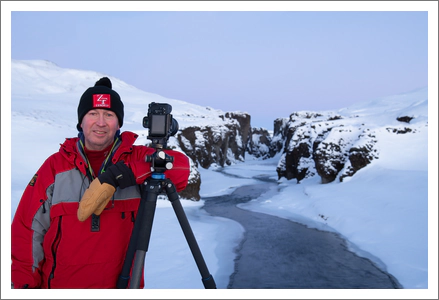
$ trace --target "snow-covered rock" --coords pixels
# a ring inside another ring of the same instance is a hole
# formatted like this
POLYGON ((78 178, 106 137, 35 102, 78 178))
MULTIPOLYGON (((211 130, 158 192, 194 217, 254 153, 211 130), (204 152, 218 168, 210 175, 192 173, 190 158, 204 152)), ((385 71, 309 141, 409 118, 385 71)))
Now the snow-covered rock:
POLYGON ((374 100, 373 106, 368 102, 337 111, 310 112, 306 111, 294 112, 287 118, 276 120, 273 141, 273 147, 279 150, 279 145, 283 142, 282 155, 278 164, 277 169, 279 178, 296 179, 298 183, 305 178, 320 175, 322 183, 329 183, 337 179, 341 181, 353 176, 356 172, 380 157, 379 145, 377 141, 376 135, 403 135, 416 141, 416 134, 419 128, 428 126, 428 90, 424 88, 413 92, 374 100), (371 114, 375 118, 370 118, 371 114))

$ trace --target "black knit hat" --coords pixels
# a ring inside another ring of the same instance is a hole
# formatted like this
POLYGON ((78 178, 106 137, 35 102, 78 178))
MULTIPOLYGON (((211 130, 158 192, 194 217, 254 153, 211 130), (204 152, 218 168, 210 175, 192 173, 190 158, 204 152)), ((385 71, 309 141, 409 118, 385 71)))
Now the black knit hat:
POLYGON ((87 112, 93 109, 106 109, 110 110, 114 112, 118 118, 120 128, 123 124, 124 110, 124 106, 119 95, 116 91, 112 90, 112 83, 108 77, 103 77, 96 82, 94 86, 87 89, 83 94, 80 99, 77 111, 78 113, 78 122, 77 127, 78 131, 82 131, 81 124, 83 118, 87 112))

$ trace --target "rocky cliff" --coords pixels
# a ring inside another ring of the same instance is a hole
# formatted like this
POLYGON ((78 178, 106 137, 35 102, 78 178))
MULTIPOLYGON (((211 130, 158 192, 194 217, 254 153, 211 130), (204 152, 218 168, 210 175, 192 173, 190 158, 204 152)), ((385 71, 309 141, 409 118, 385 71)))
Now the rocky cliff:
POLYGON ((302 180, 316 175, 320 176, 322 183, 329 183, 337 180, 341 182, 348 177, 352 177, 361 169, 380 157, 379 148, 377 144, 377 133, 390 139, 392 135, 407 135, 403 138, 409 138, 416 142, 416 134, 421 127, 428 127, 427 109, 428 105, 427 89, 421 89, 410 94, 389 97, 355 106, 350 109, 344 109, 337 112, 294 112, 287 118, 275 120, 274 136, 272 140, 277 151, 283 141, 281 157, 277 167, 278 178, 295 179, 298 183, 302 180))
POLYGON ((244 162, 246 153, 262 159, 272 157, 275 153, 271 146, 272 142, 269 132, 265 129, 261 128, 252 128, 250 123, 251 119, 249 114, 237 112, 227 112, 217 117, 221 120, 212 125, 194 126, 194 125, 181 128, 175 136, 170 141, 173 149, 178 149, 183 152, 190 158, 191 164, 191 174, 188 187, 179 194, 186 199, 200 200, 199 192, 202 181, 198 171, 199 167, 207 169, 211 166, 218 166, 223 167, 240 162, 244 162))
POLYGON ((289 120, 279 127, 274 136, 284 136, 285 142, 283 152, 277 168, 278 178, 296 179, 298 183, 305 178, 311 177, 317 174, 321 177, 323 183, 333 182, 338 176, 341 182, 344 177, 352 175, 378 157, 377 149, 373 148, 376 142, 373 131, 365 126, 360 127, 350 126, 343 117, 329 113, 325 114, 310 112, 297 112, 290 115, 289 120))
POLYGON ((176 136, 176 143, 180 149, 190 157, 193 164, 194 173, 187 191, 187 198, 199 199, 199 189, 202 179, 197 172, 197 167, 208 168, 213 165, 223 167, 244 161, 246 153, 263 160, 281 153, 277 168, 278 178, 294 179, 298 183, 304 179, 319 175, 323 184, 336 181, 340 182, 352 176, 375 160, 379 159, 380 155, 377 134, 388 139, 393 135, 407 135, 415 141, 417 131, 420 127, 428 126, 427 109, 428 103, 426 90, 422 90, 417 93, 419 100, 406 103, 401 95, 401 101, 379 101, 337 111, 312 112, 308 111, 293 112, 288 118, 279 118, 274 121, 274 132, 272 137, 266 129, 251 127, 249 115, 244 113, 226 113, 220 116, 222 123, 210 126, 190 126, 182 129, 176 136), (393 111, 390 119, 388 113, 379 116, 382 111, 393 111))

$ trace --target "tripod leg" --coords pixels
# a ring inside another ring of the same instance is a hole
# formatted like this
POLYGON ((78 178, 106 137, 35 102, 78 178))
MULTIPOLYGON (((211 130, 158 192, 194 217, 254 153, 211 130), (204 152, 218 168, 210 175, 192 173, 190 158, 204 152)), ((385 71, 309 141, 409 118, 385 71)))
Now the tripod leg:
POLYGON ((185 236, 200 273, 202 277, 203 286, 207 289, 216 289, 216 285, 214 280, 212 276, 209 272, 199 247, 189 223, 180 201, 175 187, 171 180, 166 179, 165 184, 165 189, 168 197, 173 207, 175 213, 185 236))
POLYGON ((158 193, 159 195, 161 188, 160 181, 156 180, 150 180, 147 184, 143 193, 141 201, 145 202, 145 206, 140 216, 138 212, 137 219, 141 218, 140 219, 140 228, 137 237, 136 251, 134 260, 132 276, 130 283, 130 288, 139 288, 144 266, 146 252, 148 250, 152 227, 156 206, 158 193))
MULTIPOLYGON (((116 287, 119 289, 126 289, 127 286, 130 279, 130 273, 136 249, 138 237, 141 226, 141 218, 137 217, 135 221, 134 226, 128 247, 123 266, 122 271, 118 279, 116 287)), ((146 201, 142 201, 139 203, 138 216, 144 215, 142 214, 145 209, 145 205, 146 201)))

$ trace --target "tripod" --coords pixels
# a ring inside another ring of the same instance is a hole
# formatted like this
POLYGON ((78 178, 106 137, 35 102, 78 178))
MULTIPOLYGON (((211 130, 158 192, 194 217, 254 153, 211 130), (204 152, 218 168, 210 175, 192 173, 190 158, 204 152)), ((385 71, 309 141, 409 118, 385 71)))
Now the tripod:
POLYGON ((168 169, 172 168, 173 157, 167 155, 162 149, 160 145, 155 145, 156 150, 152 156, 147 156, 146 161, 151 162, 152 176, 145 180, 140 203, 132 234, 125 259, 121 274, 117 283, 117 288, 126 288, 130 279, 130 274, 131 266, 133 267, 131 280, 129 288, 139 288, 143 270, 146 254, 149 244, 158 195, 165 191, 172 205, 201 275, 203 285, 207 289, 216 289, 216 284, 206 265, 178 196, 175 186, 171 180, 166 178, 164 172, 168 169))

